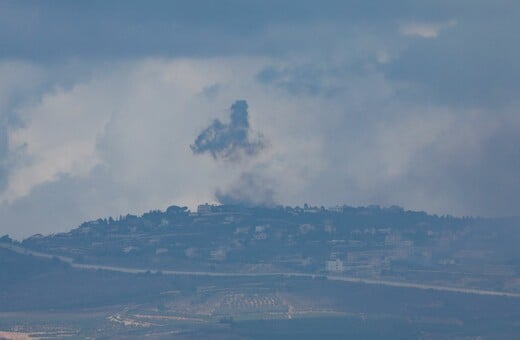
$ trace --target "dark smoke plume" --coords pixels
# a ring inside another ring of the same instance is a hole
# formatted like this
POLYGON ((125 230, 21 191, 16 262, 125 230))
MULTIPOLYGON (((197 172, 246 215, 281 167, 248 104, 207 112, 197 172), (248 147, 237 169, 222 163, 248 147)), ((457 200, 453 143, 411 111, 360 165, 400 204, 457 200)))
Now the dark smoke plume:
POLYGON ((194 142, 190 147, 194 154, 210 153, 214 159, 232 160, 237 160, 244 156, 253 156, 259 153, 266 146, 262 135, 257 135, 252 138, 252 132, 250 128, 248 113, 248 106, 246 100, 237 100, 231 107, 231 120, 229 124, 225 124, 216 118, 211 125, 201 132, 194 142))

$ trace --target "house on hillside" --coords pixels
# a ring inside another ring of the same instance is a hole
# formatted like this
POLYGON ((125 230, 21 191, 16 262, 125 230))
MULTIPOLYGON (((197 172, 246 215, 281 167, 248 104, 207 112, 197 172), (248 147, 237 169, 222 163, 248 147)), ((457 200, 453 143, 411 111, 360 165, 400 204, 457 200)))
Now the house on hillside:
POLYGON ((343 262, 339 259, 334 259, 336 260, 330 260, 326 262, 326 270, 330 272, 334 272, 338 273, 339 272, 343 272, 345 269, 343 262))

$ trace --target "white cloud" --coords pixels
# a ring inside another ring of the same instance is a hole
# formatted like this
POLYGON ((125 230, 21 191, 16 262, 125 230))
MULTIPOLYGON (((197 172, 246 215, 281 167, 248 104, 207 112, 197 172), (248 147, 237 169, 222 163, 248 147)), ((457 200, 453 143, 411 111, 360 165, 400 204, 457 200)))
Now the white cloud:
MULTIPOLYGON (((307 179, 322 166, 318 163, 307 162, 311 153, 319 154, 319 141, 302 133, 306 126, 310 128, 315 120, 313 111, 321 106, 315 103, 304 108, 304 101, 274 93, 256 82, 255 76, 268 62, 262 59, 229 58, 200 60, 170 60, 152 59, 123 64, 108 72, 98 73, 69 88, 52 89, 37 101, 30 101, 16 110, 24 125, 11 130, 9 137, 11 151, 22 150, 22 154, 12 169, 7 188, 0 197, 6 205, 29 196, 39 186, 59 181, 65 176, 73 178, 88 178, 95 167, 102 165, 109 168, 114 183, 132 193, 133 197, 120 201, 125 206, 117 207, 117 211, 148 210, 174 203, 195 206, 199 201, 213 201, 215 189, 228 186, 244 171, 266 171, 275 178, 290 172, 298 175, 280 185, 303 188, 307 179), (249 100, 253 128, 263 133, 273 146, 254 161, 231 164, 216 162, 209 157, 193 155, 189 147, 198 133, 213 119, 227 117, 229 107, 237 98, 249 100), (220 91, 217 96, 209 97, 204 94, 204 89, 218 83, 220 91)), ((93 206, 92 218, 101 210, 93 206)))
POLYGON ((400 24, 399 30, 402 35, 409 36, 416 36, 424 38, 437 38, 440 32, 446 29, 456 25, 456 20, 449 20, 451 21, 439 22, 411 22, 400 24))
POLYGON ((0 230, 23 237, 31 233, 64 230, 87 219, 166 208, 169 204, 180 204, 192 207, 201 202, 213 202, 216 189, 231 188, 243 173, 258 174, 273 184, 275 199, 284 204, 302 204, 306 202, 323 205, 344 204, 401 204, 407 207, 442 213, 476 213, 471 204, 462 205, 451 191, 457 189, 457 184, 444 185, 451 182, 449 169, 455 161, 467 156, 469 165, 478 157, 483 142, 500 133, 501 127, 518 118, 497 113, 490 115, 406 102, 397 95, 402 84, 391 83, 375 69, 367 68, 345 77, 344 73, 324 72, 320 84, 335 84, 336 92, 319 95, 302 93, 289 94, 286 89, 259 82, 255 76, 268 66, 275 65, 298 72, 298 65, 265 58, 238 58, 174 59, 148 59, 122 63, 93 73, 68 87, 52 87, 36 100, 31 99, 16 106, 16 113, 25 124, 9 128, 9 148, 18 155, 10 173, 7 188, 2 194, 0 208, 5 224, 17 230, 0 230), (216 118, 227 120, 229 106, 237 99, 247 99, 253 129, 264 134, 271 146, 255 158, 236 163, 216 161, 207 155, 194 155, 189 147, 198 133, 216 118), (218 90, 208 97, 207 88, 216 86, 218 90), (431 153, 435 159, 426 163, 422 158, 431 153), (430 179, 438 181, 431 186, 430 179))
POLYGON ((80 84, 70 89, 57 89, 45 94, 36 102, 30 102, 16 111, 17 116, 23 123, 22 127, 11 130, 9 137, 9 145, 12 150, 24 150, 19 163, 15 165, 11 172, 7 189, 1 197, 3 200, 12 201, 29 194, 33 187, 44 182, 54 180, 59 174, 80 175, 85 175, 99 162, 95 148, 96 134, 100 132, 107 120, 111 109, 115 106, 114 89, 107 87, 107 82, 94 80, 86 84, 80 84))

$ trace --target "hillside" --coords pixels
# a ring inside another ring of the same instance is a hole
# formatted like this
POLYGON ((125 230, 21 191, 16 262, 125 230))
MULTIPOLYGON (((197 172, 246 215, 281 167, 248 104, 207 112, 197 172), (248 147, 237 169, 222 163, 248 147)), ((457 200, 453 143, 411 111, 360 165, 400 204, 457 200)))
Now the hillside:
POLYGON ((175 205, 164 211, 153 211, 140 216, 127 216, 86 222, 69 232, 44 236, 38 234, 17 243, 6 236, 0 238, 0 317, 0 335, 63 337, 111 337, 140 338, 145 334, 154 338, 262 338, 315 338, 319 334, 331 338, 355 337, 372 338, 465 337, 479 335, 508 338, 519 332, 517 318, 520 314, 519 261, 515 247, 518 243, 519 229, 516 219, 492 220, 488 219, 441 217, 396 208, 364 207, 316 208, 215 206, 201 205, 196 213, 175 205))

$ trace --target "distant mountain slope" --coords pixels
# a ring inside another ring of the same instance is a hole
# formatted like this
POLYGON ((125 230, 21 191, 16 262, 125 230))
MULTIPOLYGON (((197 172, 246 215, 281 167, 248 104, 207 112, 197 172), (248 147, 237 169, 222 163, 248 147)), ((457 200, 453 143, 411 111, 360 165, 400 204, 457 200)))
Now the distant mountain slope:
POLYGON ((383 208, 376 206, 355 208, 346 206, 330 209, 315 207, 257 207, 200 205, 197 213, 182 207, 173 206, 164 211, 152 211, 141 216, 129 215, 115 219, 111 218, 86 222, 69 232, 45 236, 35 235, 21 242, 22 247, 70 258, 77 263, 83 263, 158 270, 248 273, 295 272, 320 275, 325 273, 370 279, 386 280, 464 288, 512 292, 520 292, 520 256, 516 246, 520 241, 520 228, 517 219, 484 219, 429 215, 423 212, 406 211, 398 207, 383 208))
POLYGON ((0 239, 0 331, 48 334, 70 334, 78 338, 141 338, 146 335, 158 338, 207 338, 217 333, 217 338, 230 338, 314 335, 318 327, 328 327, 326 334, 342 337, 409 337, 456 338, 482 336, 486 338, 513 338, 519 331, 520 295, 519 223, 514 219, 481 219, 432 216, 422 212, 410 212, 396 207, 384 209, 380 207, 324 209, 312 207, 300 208, 263 208, 203 205, 195 214, 182 207, 171 207, 165 212, 155 211, 139 216, 103 219, 87 222, 69 232, 44 236, 39 234, 18 243, 5 236, 0 239), (99 270, 108 266, 115 270, 99 270))

